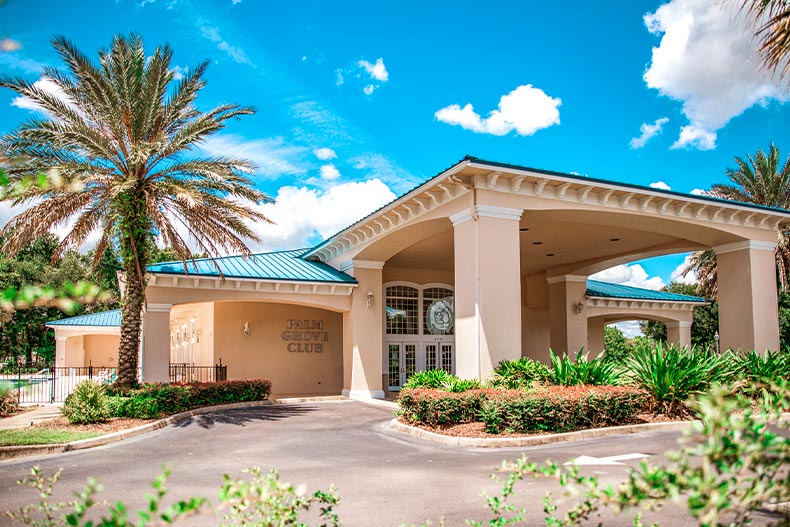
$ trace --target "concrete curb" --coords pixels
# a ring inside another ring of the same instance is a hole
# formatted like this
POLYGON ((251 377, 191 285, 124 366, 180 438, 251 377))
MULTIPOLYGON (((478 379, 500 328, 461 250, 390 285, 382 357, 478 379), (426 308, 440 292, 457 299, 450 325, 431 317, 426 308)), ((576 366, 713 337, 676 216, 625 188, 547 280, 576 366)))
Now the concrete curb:
MULTIPOLYGON (((448 445, 478 448, 492 448, 525 447, 544 445, 548 444, 597 438, 646 432, 669 431, 683 430, 700 421, 696 420, 649 423, 590 429, 572 432, 552 434, 515 438, 472 438, 449 436, 428 431, 424 429, 401 423, 397 417, 391 420, 390 427, 394 430, 424 440, 448 445)), ((790 412, 780 414, 779 422, 790 422, 790 412)))
POLYGON ((630 425, 582 430, 573 432, 514 438, 475 438, 459 437, 443 435, 399 422, 395 417, 390 423, 390 427, 394 430, 424 440, 447 445, 478 448, 505 448, 537 446, 555 443, 598 438, 610 436, 646 432, 683 430, 698 421, 681 421, 630 425))
MULTIPOLYGON (((172 415, 162 419, 136 427, 82 440, 62 444, 42 445, 10 446, 0 447, 0 461, 35 455, 40 455, 87 449, 120 441, 141 435, 187 419, 191 417, 218 411, 267 406, 278 404, 291 404, 277 401, 268 400, 237 403, 216 406, 204 407, 172 415)), ((304 400, 300 402, 316 402, 304 400)))

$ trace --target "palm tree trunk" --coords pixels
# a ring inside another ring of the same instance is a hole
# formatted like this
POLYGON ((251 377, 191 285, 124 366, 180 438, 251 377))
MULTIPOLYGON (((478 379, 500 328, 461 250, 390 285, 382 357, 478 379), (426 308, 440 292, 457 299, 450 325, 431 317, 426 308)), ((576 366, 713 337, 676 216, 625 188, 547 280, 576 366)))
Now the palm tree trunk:
POLYGON ((137 386, 138 357, 140 348, 142 321, 142 311, 144 303, 144 286, 133 266, 126 265, 132 269, 126 269, 126 280, 122 310, 122 319, 119 349, 117 387, 124 389, 129 389, 137 386))

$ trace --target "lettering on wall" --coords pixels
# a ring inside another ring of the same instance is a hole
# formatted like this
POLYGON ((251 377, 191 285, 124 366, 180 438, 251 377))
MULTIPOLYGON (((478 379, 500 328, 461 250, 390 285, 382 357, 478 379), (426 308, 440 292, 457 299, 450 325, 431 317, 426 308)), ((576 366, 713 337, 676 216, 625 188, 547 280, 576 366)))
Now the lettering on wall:
POLYGON ((286 328, 281 334, 281 340, 288 343, 286 347, 289 352, 296 353, 322 353, 324 350, 324 343, 329 341, 328 333, 325 329, 323 320, 309 320, 287 319, 286 328))

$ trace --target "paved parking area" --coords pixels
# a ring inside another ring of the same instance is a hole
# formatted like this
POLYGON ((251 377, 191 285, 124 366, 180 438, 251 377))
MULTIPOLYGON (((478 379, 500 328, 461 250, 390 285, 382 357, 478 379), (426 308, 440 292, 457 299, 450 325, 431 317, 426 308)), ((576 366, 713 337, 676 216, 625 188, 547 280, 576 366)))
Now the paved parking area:
MULTIPOLYGON (((393 414, 386 408, 349 401, 275 406, 210 413, 132 439, 88 450, 0 463, 0 511, 12 510, 35 499, 34 494, 14 484, 36 464, 47 473, 64 468, 57 495, 66 499, 92 475, 105 485, 101 496, 110 501, 122 498, 133 507, 142 505, 150 483, 164 464, 174 472, 168 485, 174 498, 198 495, 213 498, 224 474, 238 475, 244 467, 277 468, 285 481, 308 484, 310 491, 334 483, 341 493, 340 516, 346 526, 395 526, 445 518, 447 525, 464 525, 464 519, 487 519, 481 490, 495 492, 498 487, 489 476, 502 461, 516 459, 522 452, 538 462, 549 458, 561 463, 580 456, 605 457, 640 453, 662 461, 664 452, 675 447, 677 432, 656 432, 518 449, 471 449, 427 443, 389 430, 387 425, 393 414)), ((554 486, 549 482, 541 480, 521 483, 517 501, 530 509, 530 525, 543 525, 541 500, 544 492, 554 486)), ((626 465, 637 465, 640 459, 626 459, 622 465, 588 465, 583 469, 613 483, 624 479, 626 465)), ((646 517, 674 527, 694 524, 677 506, 646 517)), ((629 517, 609 518, 603 523, 608 526, 633 525, 629 517)), ((216 525, 215 519, 205 518, 188 524, 216 525)))

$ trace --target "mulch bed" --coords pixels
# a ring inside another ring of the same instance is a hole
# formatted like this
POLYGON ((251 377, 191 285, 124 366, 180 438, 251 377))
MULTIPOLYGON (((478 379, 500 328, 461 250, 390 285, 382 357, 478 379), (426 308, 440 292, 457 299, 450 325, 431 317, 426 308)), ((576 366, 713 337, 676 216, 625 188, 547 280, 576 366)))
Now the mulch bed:
MULTIPOLYGON (((399 422, 438 434, 454 437, 481 438, 513 438, 530 437, 550 434, 553 432, 541 432, 527 433, 503 432, 496 434, 490 434, 485 431, 485 424, 481 422, 476 422, 457 424, 432 426, 419 423, 412 423, 399 417, 399 422)), ((685 421, 685 419, 675 418, 662 414, 640 414, 634 421, 627 424, 641 424, 657 422, 672 422, 685 421)))
POLYGON ((88 424, 78 425, 69 423, 66 417, 60 417, 48 420, 36 422, 31 426, 35 428, 58 429, 62 430, 85 431, 106 434, 136 427, 153 421, 155 420, 149 419, 113 418, 104 423, 88 424))

